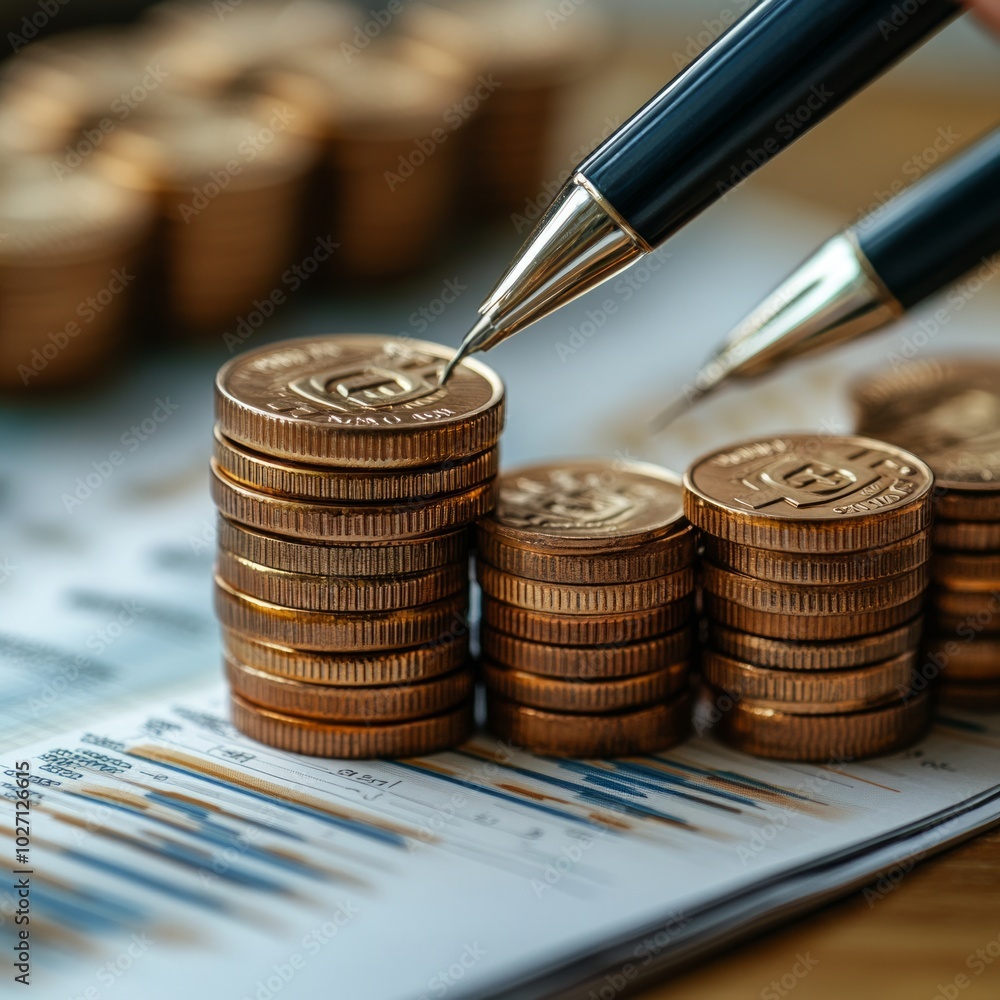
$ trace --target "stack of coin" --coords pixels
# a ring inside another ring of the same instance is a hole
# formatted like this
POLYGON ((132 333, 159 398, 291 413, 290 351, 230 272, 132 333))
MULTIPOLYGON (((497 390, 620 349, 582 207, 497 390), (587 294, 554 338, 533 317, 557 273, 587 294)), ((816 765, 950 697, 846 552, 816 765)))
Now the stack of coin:
POLYGON ((234 723, 249 736, 288 750, 334 757, 404 756, 455 745, 471 733, 473 676, 467 657, 468 525, 493 509, 498 437, 503 422, 503 386, 497 376, 479 362, 462 362, 444 388, 437 377, 452 351, 434 344, 373 335, 344 335, 288 341, 241 355, 221 369, 216 383, 216 443, 212 471, 213 495, 220 512, 216 608, 222 623, 234 723))
POLYGON ((761 756, 808 760, 866 756, 906 746, 926 728, 930 699, 913 687, 922 600, 926 585, 933 474, 923 462, 899 448, 862 437, 787 435, 748 440, 713 452, 693 462, 685 477, 685 513, 702 531, 704 550, 702 587, 707 623, 707 642, 702 661, 703 676, 715 697, 716 732, 728 743, 761 756))
POLYGON ((896 443, 922 457, 935 473, 932 578, 921 673, 928 681, 939 677, 939 693, 944 700, 972 708, 1000 708, 1000 361, 996 358, 929 359, 909 362, 905 367, 870 378, 853 388, 862 431, 896 443))
POLYGON ((477 577, 482 590, 481 650, 489 726, 497 735, 541 754, 590 757, 651 752, 676 743, 688 734, 690 721, 689 662, 693 643, 695 534, 683 516, 679 477, 655 466, 617 460, 573 459, 511 471, 500 476, 497 511, 477 527, 477 577))

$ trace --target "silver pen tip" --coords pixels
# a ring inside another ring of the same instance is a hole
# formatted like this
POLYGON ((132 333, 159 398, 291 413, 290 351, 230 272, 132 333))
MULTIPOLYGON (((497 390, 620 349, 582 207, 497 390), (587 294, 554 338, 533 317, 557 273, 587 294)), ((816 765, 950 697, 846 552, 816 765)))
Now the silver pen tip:
POLYGON ((695 406, 699 402, 714 391, 724 381, 724 376, 719 376, 710 380, 706 378, 704 368, 698 378, 699 385, 687 385, 683 394, 679 396, 665 408, 658 413, 648 424, 649 433, 656 434, 660 433, 695 406))
POLYGON ((492 337, 494 330, 491 320, 489 316, 481 316, 474 326, 466 335, 458 349, 451 359, 446 363, 439 377, 439 385, 443 386, 459 363, 470 354, 482 349, 492 337))

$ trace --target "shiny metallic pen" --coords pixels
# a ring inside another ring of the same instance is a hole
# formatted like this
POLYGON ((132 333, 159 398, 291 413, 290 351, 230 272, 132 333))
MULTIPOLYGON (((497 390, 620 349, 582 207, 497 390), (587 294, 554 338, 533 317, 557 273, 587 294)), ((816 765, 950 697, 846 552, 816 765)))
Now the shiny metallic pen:
POLYGON ((990 259, 1000 251, 1000 127, 870 213, 848 229, 827 241, 736 327, 672 405, 663 410, 650 427, 658 432, 704 397, 729 380, 764 375, 793 359, 819 351, 881 328, 935 292, 978 267, 983 282, 1000 272, 1000 262, 990 259))
POLYGON ((893 0, 761 0, 577 167, 502 278, 480 307, 480 317, 441 376, 443 382, 463 356, 493 346, 618 273, 649 252, 820 121, 962 9, 954 0, 920 0, 905 6, 893 0))

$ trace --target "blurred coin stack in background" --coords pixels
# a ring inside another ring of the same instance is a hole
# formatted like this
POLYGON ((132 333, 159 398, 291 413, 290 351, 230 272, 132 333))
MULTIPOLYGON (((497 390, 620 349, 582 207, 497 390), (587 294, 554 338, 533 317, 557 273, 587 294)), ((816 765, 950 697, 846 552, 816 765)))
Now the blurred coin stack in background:
POLYGON ((708 629, 701 670, 713 697, 712 720, 720 737, 740 749, 763 756, 803 760, 854 758, 897 749, 915 740, 928 725, 930 701, 926 692, 914 689, 913 674, 920 635, 922 601, 927 582, 933 474, 923 462, 901 449, 861 437, 786 435, 737 443, 696 460, 685 475, 684 509, 690 521, 701 529, 704 548, 702 587, 708 629))
POLYGON ((218 375, 216 445, 212 467, 213 495, 220 513, 217 594, 235 725, 251 737, 284 749, 333 757, 405 756, 456 745, 471 733, 473 676, 468 659, 468 525, 493 509, 498 437, 503 423, 503 386, 495 374, 477 362, 463 362, 443 388, 436 381, 452 350, 432 344, 372 335, 346 335, 288 341, 236 357, 218 375))
POLYGON ((683 516, 679 477, 655 466, 617 460, 573 459, 506 472, 500 477, 496 513, 478 524, 476 572, 483 599, 480 640, 489 727, 500 737, 542 754, 591 757, 651 752, 673 745, 687 736, 690 724, 689 662, 693 646, 695 533, 683 516))
POLYGON ((43 156, 0 155, 0 388, 28 389, 75 385, 115 368, 121 352, 122 319, 130 305, 143 244, 148 234, 152 214, 148 198, 116 185, 91 163, 59 179, 43 156))
POLYGON ((935 473, 932 575, 925 630, 925 647, 920 670, 928 681, 937 679, 941 699, 964 707, 986 709, 1000 707, 1000 364, 989 358, 934 358, 912 361, 900 369, 865 380, 853 388, 861 432, 890 441, 919 455, 935 473))

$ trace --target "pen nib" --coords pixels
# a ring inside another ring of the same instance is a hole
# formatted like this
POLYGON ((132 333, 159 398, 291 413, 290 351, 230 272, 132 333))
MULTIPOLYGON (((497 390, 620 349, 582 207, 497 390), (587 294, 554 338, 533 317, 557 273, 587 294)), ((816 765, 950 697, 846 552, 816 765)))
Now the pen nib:
POLYGON ((699 373, 695 385, 686 386, 683 394, 661 411, 648 424, 649 434, 657 434, 661 432, 717 388, 724 381, 726 369, 714 363, 699 373), (707 370, 715 369, 711 378, 707 374, 707 370))
POLYGON ((470 354, 483 348, 492 338, 494 329, 489 316, 481 316, 475 325, 466 335, 457 351, 444 367, 439 378, 439 386, 443 386, 459 363, 470 354))

